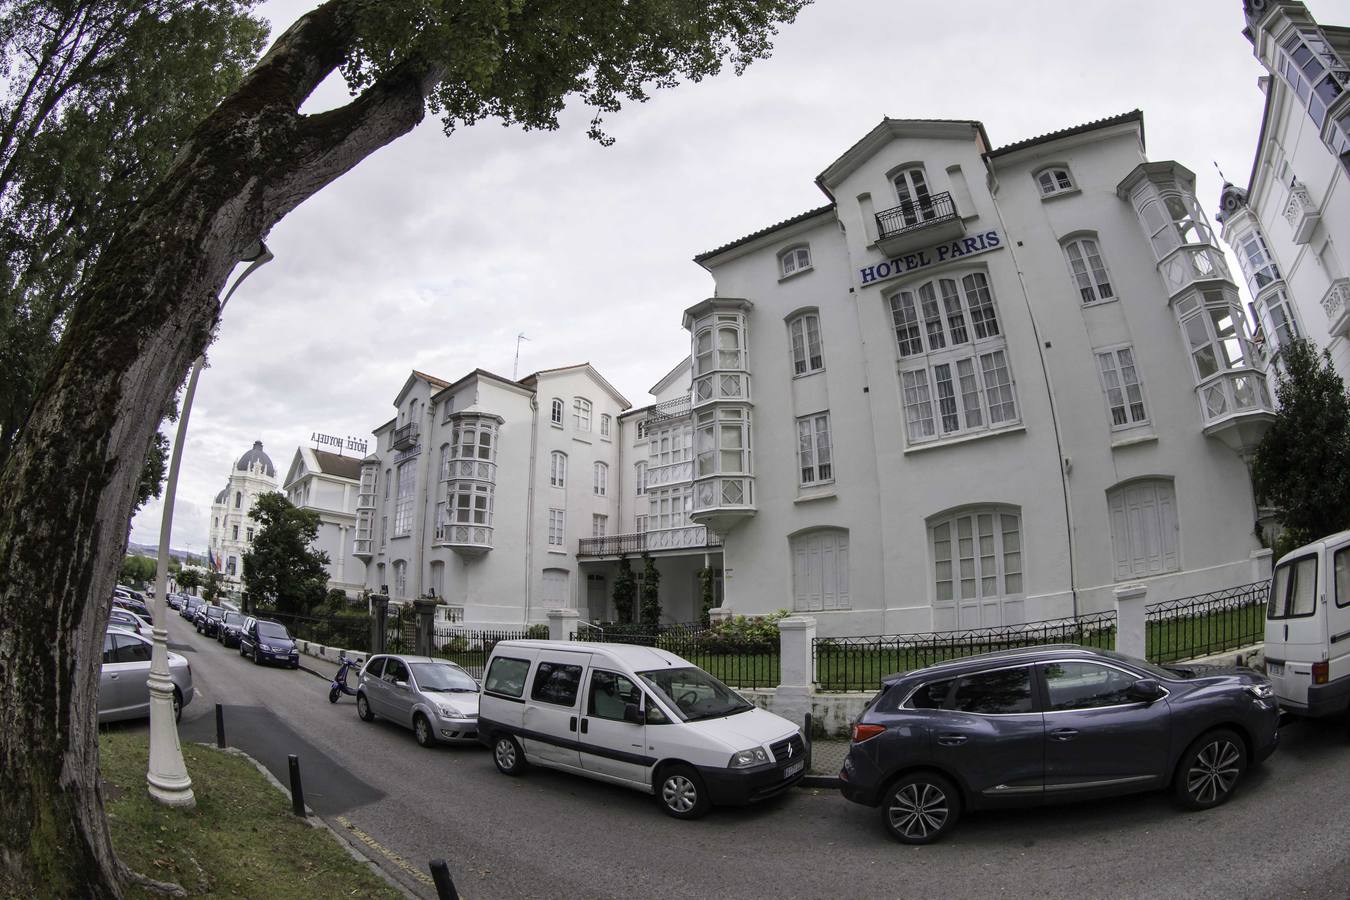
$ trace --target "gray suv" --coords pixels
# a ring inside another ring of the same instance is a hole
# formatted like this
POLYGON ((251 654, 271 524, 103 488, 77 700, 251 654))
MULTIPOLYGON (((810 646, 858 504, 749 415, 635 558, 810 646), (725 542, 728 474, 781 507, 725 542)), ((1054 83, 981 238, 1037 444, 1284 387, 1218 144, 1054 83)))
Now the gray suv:
POLYGON ((1248 766, 1268 757, 1277 748, 1279 711, 1268 680, 1249 668, 1180 665, 1161 667, 1112 652, 1065 645, 987 653, 889 677, 853 725, 852 744, 840 774, 841 792, 849 800, 881 809, 884 826, 904 844, 930 844, 950 831, 964 810, 1025 805, 1101 797, 1169 787, 1185 808, 1206 809, 1227 801, 1248 766))

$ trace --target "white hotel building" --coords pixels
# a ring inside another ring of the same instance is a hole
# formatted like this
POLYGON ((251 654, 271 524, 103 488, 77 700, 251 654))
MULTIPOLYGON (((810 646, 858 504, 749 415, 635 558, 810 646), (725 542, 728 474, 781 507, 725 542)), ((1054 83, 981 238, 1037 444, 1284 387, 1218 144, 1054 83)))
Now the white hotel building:
POLYGON ((376 429, 377 451, 363 463, 355 552, 367 564, 366 583, 405 600, 434 590, 466 624, 538 622, 560 605, 598 622, 613 618, 612 589, 620 555, 655 557, 665 618, 690 622, 700 613, 698 570, 715 569, 718 602, 737 614, 764 614, 783 607, 816 615, 821 635, 899 633, 1014 624, 1109 609, 1117 585, 1143 581, 1151 599, 1166 599, 1253 581, 1265 574, 1254 529, 1256 516, 1245 461, 1271 418, 1271 399, 1233 281, 1194 194, 1194 176, 1177 162, 1147 162, 1141 113, 1135 112, 994 149, 977 121, 884 120, 816 178, 829 203, 695 258, 716 280, 715 295, 683 311, 692 353, 654 385, 652 405, 634 410, 589 364, 545 372, 514 382, 478 370, 452 384, 414 372, 396 399, 397 417, 376 429))

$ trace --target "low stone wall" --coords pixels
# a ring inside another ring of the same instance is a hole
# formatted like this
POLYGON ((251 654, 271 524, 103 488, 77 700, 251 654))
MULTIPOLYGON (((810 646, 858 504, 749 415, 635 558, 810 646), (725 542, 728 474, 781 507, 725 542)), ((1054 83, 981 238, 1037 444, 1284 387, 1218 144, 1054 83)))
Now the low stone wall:
POLYGON ((340 658, 344 656, 363 663, 366 657, 366 652, 332 647, 305 640, 297 640, 296 644, 301 653, 313 657, 327 661, 336 665, 340 665, 340 658))

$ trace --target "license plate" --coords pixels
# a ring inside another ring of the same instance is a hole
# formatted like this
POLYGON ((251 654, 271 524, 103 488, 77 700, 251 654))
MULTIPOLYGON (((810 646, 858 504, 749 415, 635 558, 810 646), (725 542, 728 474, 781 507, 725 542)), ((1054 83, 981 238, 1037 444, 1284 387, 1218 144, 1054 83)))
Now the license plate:
POLYGON ((1282 663, 1268 662, 1267 665, 1267 673, 1271 675, 1280 676, 1284 675, 1284 668, 1282 663))
POLYGON ((799 761, 787 767, 784 771, 784 779, 792 778, 803 770, 805 765, 804 761, 799 761))

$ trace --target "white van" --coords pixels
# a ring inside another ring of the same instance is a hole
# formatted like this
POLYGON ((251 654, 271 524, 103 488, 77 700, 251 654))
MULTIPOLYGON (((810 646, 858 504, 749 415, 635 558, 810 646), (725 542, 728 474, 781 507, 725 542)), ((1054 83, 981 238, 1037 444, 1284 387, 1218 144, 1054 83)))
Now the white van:
POLYGON ((568 771, 657 795, 662 810, 677 818, 697 818, 713 805, 742 805, 776 795, 798 782, 805 773, 805 748, 799 728, 787 720, 754 706, 715 678, 684 659, 661 649, 621 644, 515 640, 495 644, 486 670, 479 701, 479 740, 491 749, 499 771, 518 776, 530 763, 568 771))
POLYGON ((1265 630, 1266 670, 1281 706, 1294 715, 1320 717, 1345 713, 1350 707, 1350 531, 1343 531, 1296 549, 1281 558, 1274 570, 1265 630))

